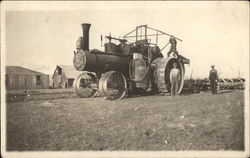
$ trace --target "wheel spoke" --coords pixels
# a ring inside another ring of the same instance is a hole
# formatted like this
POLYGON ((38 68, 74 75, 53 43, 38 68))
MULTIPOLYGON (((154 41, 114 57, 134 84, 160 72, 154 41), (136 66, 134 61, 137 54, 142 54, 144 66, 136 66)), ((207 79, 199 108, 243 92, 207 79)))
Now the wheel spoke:
POLYGON ((114 87, 114 83, 110 81, 108 81, 107 84, 107 88, 113 88, 114 87))
POLYGON ((125 86, 124 81, 121 80, 121 81, 116 84, 120 86, 125 86))
POLYGON ((121 76, 118 76, 117 83, 123 82, 123 80, 121 76))
POLYGON ((113 75, 111 75, 110 78, 111 79, 110 81, 114 86, 114 84, 116 81, 116 79, 115 74, 113 75))

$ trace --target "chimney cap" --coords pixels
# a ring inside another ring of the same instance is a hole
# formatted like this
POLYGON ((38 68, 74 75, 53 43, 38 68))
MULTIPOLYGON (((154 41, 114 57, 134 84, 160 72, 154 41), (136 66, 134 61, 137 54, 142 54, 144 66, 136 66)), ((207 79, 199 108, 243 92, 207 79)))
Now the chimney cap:
POLYGON ((87 23, 83 23, 80 25, 90 25, 92 24, 87 23))

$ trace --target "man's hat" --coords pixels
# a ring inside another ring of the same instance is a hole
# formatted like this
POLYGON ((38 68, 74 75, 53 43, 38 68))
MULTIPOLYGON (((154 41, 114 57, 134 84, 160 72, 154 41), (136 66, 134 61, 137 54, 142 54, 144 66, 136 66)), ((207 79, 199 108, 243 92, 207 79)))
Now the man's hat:
POLYGON ((176 37, 172 36, 170 38, 171 41, 175 40, 175 38, 176 37))
POLYGON ((212 63, 211 67, 215 67, 214 63, 213 65, 212 63))

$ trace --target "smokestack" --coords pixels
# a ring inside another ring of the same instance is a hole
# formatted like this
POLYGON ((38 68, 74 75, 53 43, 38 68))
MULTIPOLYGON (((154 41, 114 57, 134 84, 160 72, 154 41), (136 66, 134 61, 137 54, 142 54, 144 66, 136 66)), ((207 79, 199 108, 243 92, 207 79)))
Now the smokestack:
POLYGON ((82 26, 83 34, 82 45, 82 49, 85 50, 89 50, 89 31, 91 24, 85 23, 81 24, 82 26))

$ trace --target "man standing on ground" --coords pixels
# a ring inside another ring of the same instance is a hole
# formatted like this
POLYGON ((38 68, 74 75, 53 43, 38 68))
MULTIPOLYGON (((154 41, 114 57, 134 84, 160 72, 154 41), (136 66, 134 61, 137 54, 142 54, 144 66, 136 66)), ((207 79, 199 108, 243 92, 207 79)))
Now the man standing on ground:
POLYGON ((215 65, 212 65, 211 68, 213 69, 210 70, 209 77, 211 89, 212 94, 216 94, 217 92, 217 87, 218 75, 217 70, 214 69, 215 65))
POLYGON ((179 95, 178 94, 179 81, 180 77, 180 71, 177 67, 177 64, 175 63, 174 62, 173 67, 170 73, 171 90, 171 96, 179 95))

